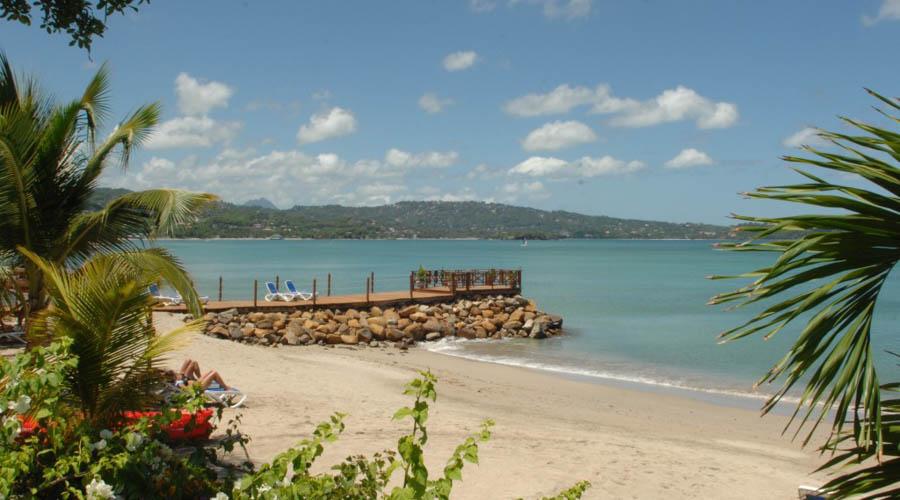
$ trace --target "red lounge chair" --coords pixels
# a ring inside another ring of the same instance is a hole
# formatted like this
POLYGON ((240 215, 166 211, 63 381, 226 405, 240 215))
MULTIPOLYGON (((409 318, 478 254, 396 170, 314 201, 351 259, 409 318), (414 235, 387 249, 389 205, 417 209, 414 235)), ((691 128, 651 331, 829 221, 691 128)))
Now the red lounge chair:
MULTIPOLYGON (((184 410, 181 411, 181 418, 162 427, 162 430, 173 440, 186 440, 207 439, 213 431, 213 426, 210 420, 214 413, 213 409, 206 408, 199 410, 193 414, 184 410), (191 422, 192 416, 194 419, 192 424, 191 422)), ((160 416, 160 412, 152 411, 139 412, 133 411, 127 411, 122 414, 127 423, 133 423, 138 421, 143 418, 160 416)))

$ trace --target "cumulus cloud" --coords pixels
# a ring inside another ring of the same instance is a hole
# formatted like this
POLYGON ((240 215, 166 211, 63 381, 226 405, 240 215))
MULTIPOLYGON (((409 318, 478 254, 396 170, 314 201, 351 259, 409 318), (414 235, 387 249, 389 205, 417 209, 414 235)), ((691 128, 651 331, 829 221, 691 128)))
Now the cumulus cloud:
POLYGON ((561 178, 594 177, 626 174, 636 172, 644 168, 645 164, 639 161, 623 161, 607 155, 602 157, 596 158, 586 156, 572 162, 565 161, 557 158, 535 156, 529 158, 510 169, 508 174, 536 177, 561 178))
POLYGON ((785 147, 792 148, 799 148, 805 145, 810 146, 819 146, 819 147, 829 144, 826 140, 820 137, 817 129, 811 127, 807 127, 798 131, 783 140, 783 144, 785 147))
POLYGON ((227 107, 230 98, 234 92, 232 88, 221 82, 212 81, 204 83, 186 73, 180 73, 175 79, 175 88, 179 110, 184 114, 196 116, 208 114, 212 109, 220 107, 227 107))
POLYGON ((310 119, 308 123, 301 126, 297 134, 298 141, 302 144, 317 142, 336 137, 347 135, 356 131, 357 123, 355 116, 350 111, 339 107, 335 107, 325 112, 314 114, 310 119))
POLYGON ((709 165, 713 164, 713 160, 705 153, 693 148, 688 148, 683 150, 673 158, 665 163, 665 168, 676 169, 681 169, 699 166, 709 165))
POLYGON ((530 132, 522 142, 523 148, 527 151, 553 151, 580 144, 595 142, 597 137, 591 128, 579 121, 555 121, 546 124, 541 127, 530 132))
POLYGON ((443 67, 448 71, 453 72, 467 69, 474 65, 478 59, 478 54, 474 51, 459 51, 447 55, 443 60, 443 67))
POLYGON ((445 109, 445 108, 453 103, 453 100, 448 98, 440 98, 435 93, 429 92, 421 96, 418 102, 419 107, 428 113, 432 114, 439 113, 445 109))
POLYGON ((443 152, 427 152, 415 154, 394 148, 388 150, 385 156, 385 164, 399 168, 414 168, 418 167, 433 168, 441 168, 448 167, 457 162, 459 156, 457 152, 453 151, 443 152))
POLYGON ((146 147, 151 150, 156 149, 199 147, 210 147, 216 144, 229 142, 235 137, 242 127, 241 122, 221 122, 205 116, 198 117, 192 116, 186 116, 165 121, 158 125, 149 138, 146 147))
POLYGON ((876 16, 863 15, 862 20, 863 24, 867 26, 871 26, 882 21, 900 20, 900 0, 883 0, 883 1, 876 16))
POLYGON ((508 101, 504 107, 505 111, 513 116, 528 117, 567 113, 576 108, 588 106, 591 113, 613 115, 608 124, 613 126, 626 127, 643 127, 684 120, 694 120, 697 127, 704 129, 729 127, 735 124, 739 116, 736 104, 725 102, 715 102, 684 86, 666 90, 656 97, 646 101, 615 97, 608 85, 602 84, 592 88, 563 84, 545 94, 530 94, 508 101))
POLYGON ((466 178, 470 180, 479 179, 492 179, 503 175, 504 171, 490 168, 487 164, 482 163, 476 166, 466 173, 466 178))

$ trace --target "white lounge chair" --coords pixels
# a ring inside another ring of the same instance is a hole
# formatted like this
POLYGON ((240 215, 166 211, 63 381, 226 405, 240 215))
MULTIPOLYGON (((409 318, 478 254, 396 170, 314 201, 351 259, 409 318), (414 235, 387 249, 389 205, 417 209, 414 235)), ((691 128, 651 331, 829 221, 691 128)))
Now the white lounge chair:
POLYGON ((314 293, 307 291, 298 291, 295 285, 292 280, 285 280, 284 284, 288 291, 284 294, 290 296, 291 300, 295 300, 298 298, 302 300, 307 301, 313 298, 314 293))
POLYGON ((11 331, 4 332, 0 332, 0 342, 7 342, 7 341, 20 343, 23 345, 27 345, 27 342, 24 337, 25 332, 19 327, 17 327, 11 331))
POLYGON ((150 295, 160 303, 164 305, 178 305, 182 303, 182 298, 177 294, 174 296, 163 295, 159 288, 156 284, 151 284, 148 288, 150 295))
MULTIPOLYGON (((151 296, 164 305, 179 305, 184 302, 183 298, 177 293, 173 296, 162 295, 159 289, 159 287, 155 285, 150 285, 149 289, 151 296)), ((210 301, 208 296, 201 296, 197 298, 202 304, 206 304, 210 301)))
POLYGON ((264 298, 268 302, 279 301, 291 301, 292 297, 286 294, 279 292, 277 288, 273 282, 267 282, 265 283, 268 293, 267 292, 264 298))
POLYGON ((237 408, 243 405, 248 396, 234 386, 226 390, 213 383, 204 393, 204 395, 219 404, 221 404, 230 408, 237 408))

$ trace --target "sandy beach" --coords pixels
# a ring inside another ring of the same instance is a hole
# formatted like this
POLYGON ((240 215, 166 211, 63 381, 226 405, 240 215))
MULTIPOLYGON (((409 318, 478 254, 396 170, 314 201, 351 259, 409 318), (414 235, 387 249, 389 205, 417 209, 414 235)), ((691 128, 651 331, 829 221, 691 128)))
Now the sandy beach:
MULTIPOLYGON (((227 411, 243 414, 243 430, 253 438, 248 448, 253 461, 264 462, 311 433, 315 424, 336 411, 345 412, 347 428, 339 442, 329 445, 318 466, 322 472, 348 455, 393 448, 407 426, 390 420, 395 410, 409 401, 402 388, 421 369, 430 369, 439 379, 437 404, 433 407, 429 424, 428 466, 433 475, 439 473, 452 449, 487 418, 496 420, 493 439, 480 448, 481 465, 467 465, 453 498, 533 498, 551 494, 584 478, 594 483, 585 498, 795 498, 798 484, 821 484, 823 477, 809 476, 821 461, 814 449, 804 449, 779 434, 786 420, 778 415, 761 419, 757 411, 720 405, 689 398, 567 379, 542 372, 465 360, 414 349, 404 352, 391 348, 251 346, 195 334, 190 343, 168 358, 173 367, 185 357, 197 359, 204 370, 214 368, 249 395, 246 408, 227 411)), ((178 317, 157 314, 158 329, 166 330, 180 323, 178 317)))

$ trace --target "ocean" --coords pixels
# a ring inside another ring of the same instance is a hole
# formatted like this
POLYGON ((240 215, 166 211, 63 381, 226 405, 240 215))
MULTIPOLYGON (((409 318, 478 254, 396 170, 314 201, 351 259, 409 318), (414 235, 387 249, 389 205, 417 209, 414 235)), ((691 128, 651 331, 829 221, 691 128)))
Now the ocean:
MULTIPOLYGON (((425 347, 435 352, 488 362, 528 367, 598 382, 677 391, 702 397, 761 398, 778 388, 769 385, 754 389, 754 382, 787 352, 801 325, 787 329, 766 342, 759 335, 723 345, 717 344, 717 334, 750 318, 752 311, 705 305, 711 296, 740 286, 739 280, 711 281, 704 277, 713 274, 731 275, 761 267, 774 258, 770 255, 715 251, 709 241, 578 240, 530 241, 526 248, 516 241, 450 240, 170 240, 157 243, 177 254, 193 277, 200 293, 216 298, 221 275, 224 299, 251 299, 254 278, 261 283, 278 277, 293 280, 301 288, 310 288, 314 277, 323 293, 328 272, 332 274, 332 294, 364 293, 366 277, 374 271, 376 291, 408 289, 409 272, 418 268, 522 268, 524 295, 537 301, 539 309, 563 316, 566 335, 548 340, 521 339, 498 341, 443 340, 425 347)), ((873 327, 873 344, 881 381, 900 381, 899 360, 884 351, 900 352, 900 277, 894 272, 883 291, 873 327)))

